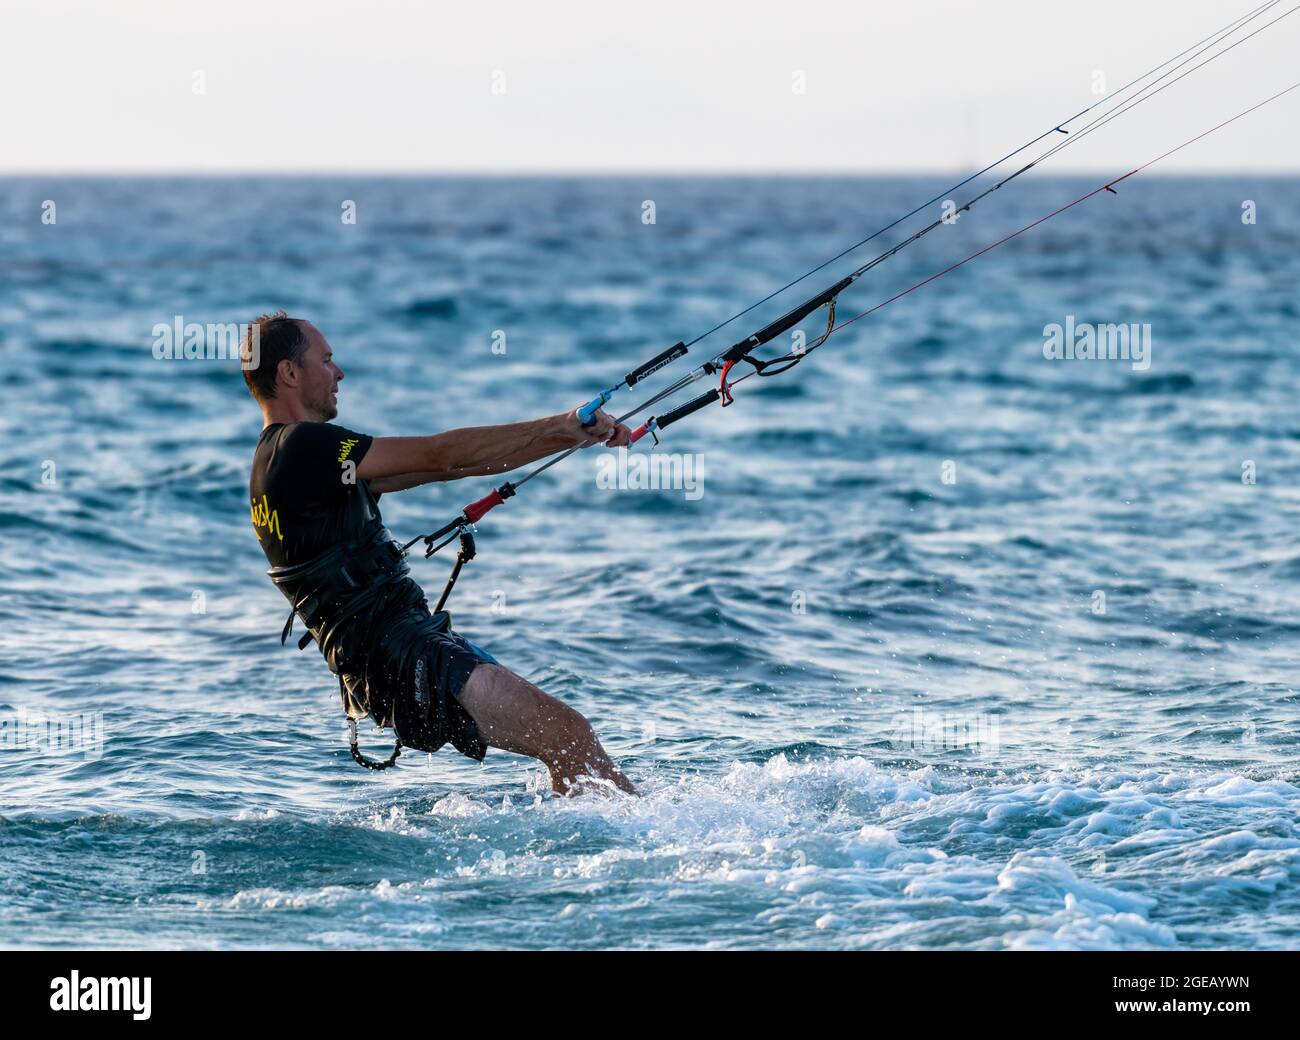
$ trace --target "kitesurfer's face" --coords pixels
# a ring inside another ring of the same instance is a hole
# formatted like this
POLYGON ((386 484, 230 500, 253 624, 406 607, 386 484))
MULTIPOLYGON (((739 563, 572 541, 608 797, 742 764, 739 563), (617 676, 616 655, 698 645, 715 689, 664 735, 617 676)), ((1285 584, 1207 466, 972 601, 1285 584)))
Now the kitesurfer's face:
POLYGON ((306 409, 320 416, 320 421, 330 421, 337 416, 337 388, 345 373, 334 363, 331 347, 321 333, 310 323, 304 322, 302 328, 308 340, 308 347, 300 364, 296 366, 300 379, 300 390, 302 403, 306 409))

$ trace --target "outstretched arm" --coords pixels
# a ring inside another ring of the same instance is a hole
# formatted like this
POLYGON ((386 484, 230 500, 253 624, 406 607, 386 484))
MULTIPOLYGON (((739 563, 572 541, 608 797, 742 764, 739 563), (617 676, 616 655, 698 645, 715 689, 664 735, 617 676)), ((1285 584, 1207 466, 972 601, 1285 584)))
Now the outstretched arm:
POLYGON ((358 467, 357 476, 370 482, 370 489, 378 493, 397 491, 431 482, 502 473, 566 449, 600 443, 615 446, 628 444, 629 430, 601 411, 592 427, 583 427, 574 412, 534 420, 494 426, 464 428, 426 437, 376 438, 358 467))

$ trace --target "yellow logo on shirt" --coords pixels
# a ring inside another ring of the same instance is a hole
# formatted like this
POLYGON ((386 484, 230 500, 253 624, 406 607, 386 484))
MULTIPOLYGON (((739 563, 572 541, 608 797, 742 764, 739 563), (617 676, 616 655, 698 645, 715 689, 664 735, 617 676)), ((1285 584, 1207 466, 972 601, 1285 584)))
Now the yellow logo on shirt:
POLYGON ((273 531, 279 540, 283 542, 283 538, 278 517, 278 511, 270 509, 268 497, 264 494, 260 503, 255 501, 251 504, 251 517, 257 538, 261 541, 261 534, 259 528, 265 527, 269 532, 273 531))
POLYGON ((337 461, 341 463, 346 461, 352 449, 360 440, 353 437, 342 442, 340 446, 340 450, 337 461))

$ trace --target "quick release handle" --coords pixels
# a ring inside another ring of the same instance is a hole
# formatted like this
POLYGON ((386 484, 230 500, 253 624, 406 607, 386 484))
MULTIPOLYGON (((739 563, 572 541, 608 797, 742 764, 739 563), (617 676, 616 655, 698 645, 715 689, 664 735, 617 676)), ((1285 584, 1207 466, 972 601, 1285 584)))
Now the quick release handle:
POLYGON ((505 499, 512 497, 515 493, 515 485, 507 483, 482 498, 466 506, 463 511, 463 515, 469 523, 476 523, 490 510, 503 503, 505 499))
POLYGON ((658 426, 657 420, 652 417, 648 421, 631 432, 629 444, 634 444, 648 434, 652 433, 658 426))

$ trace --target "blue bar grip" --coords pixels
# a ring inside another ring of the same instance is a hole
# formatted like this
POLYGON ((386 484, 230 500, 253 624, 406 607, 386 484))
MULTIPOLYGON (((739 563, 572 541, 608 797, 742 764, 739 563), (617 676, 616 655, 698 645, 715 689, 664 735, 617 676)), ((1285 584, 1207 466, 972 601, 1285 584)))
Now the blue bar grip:
POLYGON ((611 398, 617 387, 603 391, 578 410, 578 416, 583 426, 590 426, 594 424, 596 412, 611 398))

